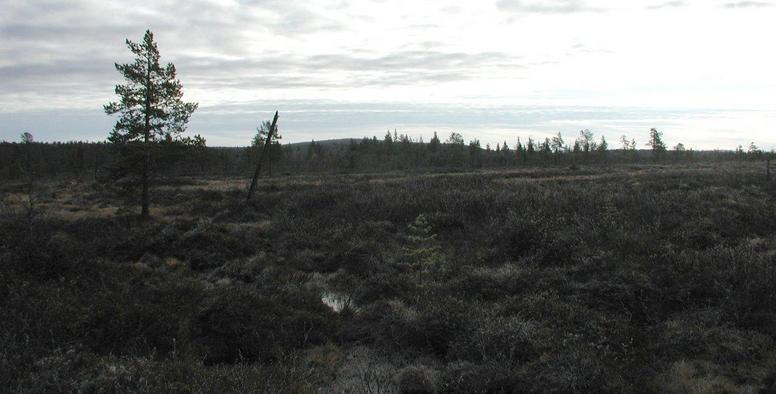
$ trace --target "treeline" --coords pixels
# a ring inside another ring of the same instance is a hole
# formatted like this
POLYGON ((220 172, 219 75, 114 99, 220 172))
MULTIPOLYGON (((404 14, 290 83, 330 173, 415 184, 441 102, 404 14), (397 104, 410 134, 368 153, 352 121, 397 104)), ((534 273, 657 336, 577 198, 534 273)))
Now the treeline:
MULTIPOLYGON (((383 138, 346 139, 281 145, 273 143, 270 152, 273 174, 292 174, 330 172, 379 172, 399 170, 457 170, 530 166, 635 163, 744 160, 763 160, 772 155, 762 151, 752 144, 746 149, 739 147, 732 151, 700 151, 686 150, 680 144, 670 150, 658 143, 656 148, 644 149, 638 150, 634 140, 623 137, 614 150, 604 139, 594 140, 591 132, 583 130, 577 139, 570 143, 565 142, 561 134, 542 140, 517 138, 511 145, 506 141, 495 146, 483 145, 476 139, 466 142, 461 134, 453 133, 443 141, 436 135, 428 142, 413 139, 406 135, 388 132, 383 138)), ((119 151, 115 144, 82 142, 48 143, 17 143, 1 142, 0 147, 0 179, 11 180, 22 179, 31 172, 40 177, 69 176, 76 178, 100 179, 107 176, 118 165, 119 151)), ((249 147, 206 147, 202 144, 159 144, 153 152, 152 161, 159 174, 168 176, 179 175, 238 176, 250 174, 260 155, 259 143, 249 147)))

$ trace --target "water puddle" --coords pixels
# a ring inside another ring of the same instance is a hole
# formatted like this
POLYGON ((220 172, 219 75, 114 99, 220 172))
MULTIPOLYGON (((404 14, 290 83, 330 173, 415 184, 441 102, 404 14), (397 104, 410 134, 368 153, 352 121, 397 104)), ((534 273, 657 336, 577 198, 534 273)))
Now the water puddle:
POLYGON ((339 313, 346 308, 353 308, 352 302, 350 297, 340 293, 332 292, 324 292, 321 296, 321 300, 323 304, 330 308, 335 312, 339 313))

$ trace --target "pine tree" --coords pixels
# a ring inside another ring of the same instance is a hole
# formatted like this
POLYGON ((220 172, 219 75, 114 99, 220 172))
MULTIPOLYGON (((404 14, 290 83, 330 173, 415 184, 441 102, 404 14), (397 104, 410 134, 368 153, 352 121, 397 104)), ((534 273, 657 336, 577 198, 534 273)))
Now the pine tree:
POLYGON ((557 136, 554 136, 551 141, 550 146, 552 147, 552 151, 557 154, 558 153, 562 152, 565 148, 565 143, 560 132, 558 132, 557 136))
POLYGON ((473 167, 481 167, 481 147, 479 139, 475 139, 470 142, 468 148, 469 150, 470 162, 473 167))
POLYGON ((542 143, 541 150, 546 153, 551 153, 552 150, 551 147, 552 146, 551 141, 549 138, 545 138, 545 141, 542 143))
POLYGON ((579 132, 579 137, 577 138, 577 142, 581 150, 587 153, 591 152, 596 150, 596 144, 594 141, 594 133, 588 129, 584 129, 579 132))
POLYGON ((749 145, 747 153, 751 156, 756 157, 758 158, 762 156, 763 153, 761 149, 753 142, 752 141, 749 145))
POLYGON ((32 134, 28 132, 25 132, 20 135, 20 139, 22 144, 30 144, 34 142, 34 138, 32 134))
POLYGON ((596 152, 599 157, 605 161, 607 159, 608 153, 608 143, 606 140, 605 136, 602 136, 599 144, 597 144, 596 148, 596 152))
POLYGON ((622 146, 622 150, 624 151, 626 151, 630 150, 631 144, 630 146, 630 142, 628 139, 626 135, 622 135, 620 139, 620 140, 622 146))
MULTIPOLYGON (((278 130, 277 123, 272 131, 268 155, 268 177, 272 176, 271 168, 273 159, 276 160, 280 157, 281 149, 278 139, 283 139, 278 130)), ((272 126, 272 121, 263 121, 257 129, 257 133, 252 142, 252 147, 255 151, 254 156, 260 152, 264 146, 265 142, 270 135, 270 129, 272 126)))
POLYGON ((462 135, 458 133, 454 132, 452 132, 450 136, 448 138, 446 142, 447 144, 460 145, 464 145, 464 140, 462 135))
POLYGON ((662 139, 663 134, 653 127, 650 131, 650 139, 647 145, 651 147, 653 152, 653 158, 656 160, 660 159, 663 155, 663 154, 667 149, 665 144, 662 139))
POLYGON ((518 139, 516 147, 516 154, 517 158, 521 160, 524 164, 525 163, 527 158, 526 155, 526 151, 524 147, 521 142, 520 138, 518 136, 518 139))
POLYGON ((433 138, 430 141, 428 147, 429 151, 434 152, 438 151, 441 144, 436 131, 435 130, 433 138))
POLYGON ((141 217, 149 217, 149 181, 151 169, 151 156, 152 146, 167 141, 176 141, 185 129, 191 114, 197 109, 198 103, 187 103, 182 101, 182 85, 176 77, 176 70, 174 65, 170 63, 163 67, 160 63, 160 57, 157 45, 151 32, 147 30, 142 42, 138 44, 126 39, 126 44, 135 57, 135 62, 126 64, 115 64, 116 69, 124 76, 126 84, 115 86, 115 92, 121 100, 105 104, 104 109, 107 114, 120 116, 108 138, 109 142, 124 147, 132 147, 138 149, 124 150, 124 152, 139 151, 139 157, 133 157, 124 162, 133 168, 126 169, 131 172, 135 171, 139 160, 142 190, 141 207, 141 217))
POLYGON ((604 153, 608 150, 608 144, 604 136, 601 137, 601 142, 596 146, 597 151, 604 153))

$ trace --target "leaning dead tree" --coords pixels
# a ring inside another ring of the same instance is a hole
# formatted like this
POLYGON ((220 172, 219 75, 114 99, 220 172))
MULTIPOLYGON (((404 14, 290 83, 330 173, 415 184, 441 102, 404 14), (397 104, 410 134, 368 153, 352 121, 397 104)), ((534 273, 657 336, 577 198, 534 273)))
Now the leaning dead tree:
POLYGON ((257 165, 249 188, 247 197, 246 201, 250 201, 255 189, 258 178, 260 174, 262 162, 264 158, 268 156, 268 152, 270 152, 272 140, 273 137, 276 132, 277 126, 278 117, 279 117, 278 111, 276 111, 272 122, 267 135, 264 146, 257 161, 257 165))

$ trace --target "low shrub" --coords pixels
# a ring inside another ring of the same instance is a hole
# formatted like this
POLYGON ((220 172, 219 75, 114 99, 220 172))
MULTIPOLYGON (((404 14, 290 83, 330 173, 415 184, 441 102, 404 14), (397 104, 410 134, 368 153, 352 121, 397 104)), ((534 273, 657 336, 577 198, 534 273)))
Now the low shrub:
POLYGON ((408 366, 399 370, 394 379, 400 393, 405 394, 424 394, 437 392, 437 383, 438 377, 436 372, 429 368, 421 365, 422 366, 408 366))
POLYGON ((215 289, 192 322, 191 333, 191 341, 195 350, 203 355, 206 364, 233 363, 241 360, 265 362, 278 359, 289 350, 323 343, 330 339, 336 328, 333 313, 318 300, 314 308, 307 309, 291 300, 284 301, 278 298, 270 298, 239 287, 228 286, 215 289))

